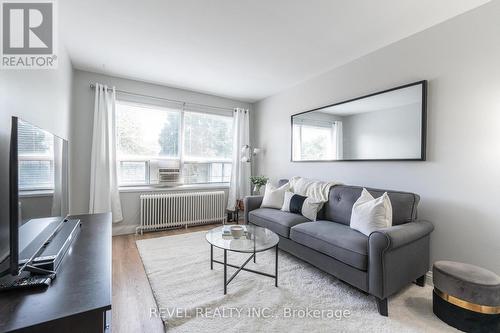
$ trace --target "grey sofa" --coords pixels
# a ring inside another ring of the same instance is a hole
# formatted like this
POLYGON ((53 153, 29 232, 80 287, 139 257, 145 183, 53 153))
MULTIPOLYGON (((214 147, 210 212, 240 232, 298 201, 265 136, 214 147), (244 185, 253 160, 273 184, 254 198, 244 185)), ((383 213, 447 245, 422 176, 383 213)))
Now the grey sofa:
MULTIPOLYGON (((412 282, 424 287, 426 273, 429 268, 429 246, 430 234, 434 228, 430 222, 417 220, 417 208, 419 196, 412 193, 366 188, 375 198, 387 191, 393 208, 393 227, 371 233, 369 237, 349 227, 352 206, 361 194, 362 187, 354 186, 338 185, 331 188, 328 201, 319 213, 316 221, 312 222, 300 215, 269 208, 260 208, 263 196, 249 196, 244 199, 245 210, 244 214, 245 222, 268 228, 280 236, 279 248, 348 283, 366 293, 375 296, 379 313, 388 316, 388 297, 412 282)), ((286 180, 281 180, 280 185, 286 183, 286 180)))

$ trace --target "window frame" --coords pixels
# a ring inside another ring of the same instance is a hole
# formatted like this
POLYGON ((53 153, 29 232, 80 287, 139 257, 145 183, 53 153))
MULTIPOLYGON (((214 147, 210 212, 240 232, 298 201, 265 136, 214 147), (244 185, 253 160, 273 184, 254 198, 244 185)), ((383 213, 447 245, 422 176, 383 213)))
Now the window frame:
MULTIPOLYGON (((127 99, 116 98, 116 103, 115 112, 118 112, 118 104, 130 105, 138 107, 159 110, 164 110, 168 112, 175 110, 179 112, 180 116, 179 124, 178 155, 176 158, 169 157, 153 156, 125 155, 116 157, 117 172, 120 173, 120 166, 122 162, 145 162, 146 166, 146 176, 145 174, 146 183, 138 183, 122 184, 118 178, 118 185, 120 189, 131 189, 145 187, 150 188, 196 186, 202 186, 204 185, 211 186, 219 184, 229 185, 231 176, 228 181, 214 182, 189 183, 185 181, 184 169, 186 164, 209 164, 210 171, 213 164, 222 163, 222 180, 224 180, 224 172, 225 164, 231 164, 232 169, 232 159, 222 159, 218 158, 202 160, 198 159, 186 159, 184 150, 185 130, 185 114, 188 113, 215 115, 229 118, 233 120, 234 114, 232 111, 200 110, 196 109, 186 108, 186 102, 178 105, 179 109, 177 110, 173 107, 150 103, 143 101, 138 102, 127 99), (181 177, 182 183, 177 186, 167 186, 160 184, 151 183, 151 174, 150 165, 152 160, 157 161, 178 161, 179 163, 181 177)), ((116 137, 116 144, 118 147, 118 137, 116 137)))

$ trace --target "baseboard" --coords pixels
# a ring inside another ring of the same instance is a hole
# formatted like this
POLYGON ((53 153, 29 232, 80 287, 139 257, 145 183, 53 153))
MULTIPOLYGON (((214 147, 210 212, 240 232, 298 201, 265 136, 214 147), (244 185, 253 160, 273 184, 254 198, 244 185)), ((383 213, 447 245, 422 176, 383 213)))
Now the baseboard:
POLYGON ((136 233, 136 229, 138 225, 120 225, 120 223, 116 223, 118 224, 114 224, 112 230, 112 234, 113 236, 130 234, 134 234, 136 233))
MULTIPOLYGON (((136 234, 137 228, 140 225, 123 225, 119 223, 113 225, 112 230, 112 235, 115 236, 132 234, 136 234)), ((169 230, 169 228, 161 228, 157 230, 153 230, 145 231, 143 232, 152 232, 169 230)), ((205 224, 210 224, 208 223, 202 223, 200 224, 192 225, 187 227, 193 227, 205 224)), ((243 224, 244 222, 243 220, 239 220, 238 224, 243 224)), ((182 227, 176 227, 173 229, 185 228, 185 226, 180 226, 182 227)), ((213 223, 219 225, 220 225, 220 221, 219 223, 213 223)), ((232 223, 237 223, 235 222, 229 222, 232 223)), ((172 229, 171 227, 170 230, 172 229)))

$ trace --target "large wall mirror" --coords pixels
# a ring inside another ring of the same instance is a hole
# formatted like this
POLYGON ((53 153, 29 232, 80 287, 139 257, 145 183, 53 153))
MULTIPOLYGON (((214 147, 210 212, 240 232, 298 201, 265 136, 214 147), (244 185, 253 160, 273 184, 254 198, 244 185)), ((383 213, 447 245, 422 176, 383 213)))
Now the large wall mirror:
POLYGON ((425 160, 426 112, 426 81, 421 81, 362 97, 297 114, 292 116, 292 161, 335 161, 388 160, 425 160))

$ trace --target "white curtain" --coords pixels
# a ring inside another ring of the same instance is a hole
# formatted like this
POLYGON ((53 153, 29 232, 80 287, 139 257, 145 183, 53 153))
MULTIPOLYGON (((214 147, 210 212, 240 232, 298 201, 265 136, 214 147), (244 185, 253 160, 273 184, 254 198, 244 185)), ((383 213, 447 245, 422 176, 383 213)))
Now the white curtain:
POLYGON ((116 95, 115 88, 109 89, 104 85, 96 84, 95 91, 95 98, 94 119, 92 141, 91 166, 90 198, 89 207, 89 213, 95 213, 112 212, 112 218, 113 222, 120 222, 123 218, 118 188, 116 159, 115 112, 115 103, 116 95))
POLYGON ((250 189, 251 163, 252 162, 242 161, 242 148, 247 145, 249 145, 249 110, 237 108, 234 112, 233 125, 233 149, 231 181, 229 190, 227 210, 234 210, 238 199, 241 199, 245 196, 250 195, 250 189))
POLYGON ((336 152, 336 159, 339 160, 343 159, 343 130, 342 121, 335 121, 334 126, 334 132, 336 152))

